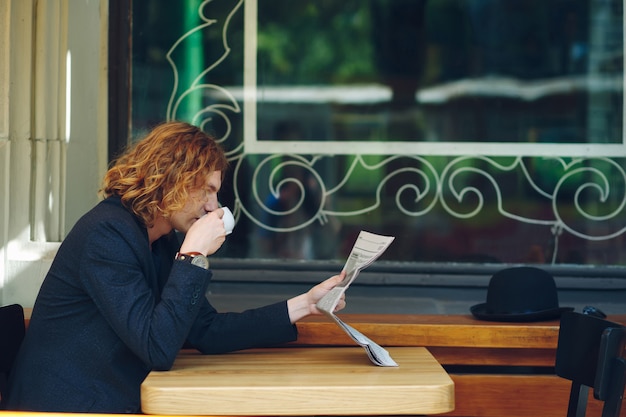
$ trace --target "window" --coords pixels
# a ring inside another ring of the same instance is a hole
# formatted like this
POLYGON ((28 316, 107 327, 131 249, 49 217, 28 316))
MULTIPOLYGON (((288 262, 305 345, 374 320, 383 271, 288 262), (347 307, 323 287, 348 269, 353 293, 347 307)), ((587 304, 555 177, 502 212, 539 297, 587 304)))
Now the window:
POLYGON ((221 193, 222 203, 234 209, 238 225, 219 254, 225 258, 343 260, 360 229, 397 237, 381 260, 416 263, 529 263, 583 266, 625 266, 626 149, 623 121, 623 0, 384 0, 308 1, 266 0, 229 2, 148 0, 132 4, 132 134, 136 137, 155 123, 166 119, 188 120, 215 134, 229 154, 233 167, 221 193))

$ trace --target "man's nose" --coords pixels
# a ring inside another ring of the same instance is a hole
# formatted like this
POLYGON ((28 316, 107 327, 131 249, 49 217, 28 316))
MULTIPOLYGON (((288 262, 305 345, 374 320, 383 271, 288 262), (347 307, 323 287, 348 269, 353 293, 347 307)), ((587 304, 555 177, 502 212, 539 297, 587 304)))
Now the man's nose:
POLYGON ((219 203, 217 197, 209 197, 209 198, 206 203, 205 201, 204 207, 207 212, 210 212, 215 210, 219 207, 219 203))

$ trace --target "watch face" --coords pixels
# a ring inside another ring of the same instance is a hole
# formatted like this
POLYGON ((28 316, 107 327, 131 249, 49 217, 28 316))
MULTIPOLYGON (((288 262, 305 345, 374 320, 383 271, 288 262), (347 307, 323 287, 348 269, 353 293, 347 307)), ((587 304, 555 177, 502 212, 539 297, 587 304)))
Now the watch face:
POLYGON ((197 255, 192 258, 191 263, 194 265, 201 267, 205 269, 209 269, 209 262, 207 257, 202 255, 197 255))

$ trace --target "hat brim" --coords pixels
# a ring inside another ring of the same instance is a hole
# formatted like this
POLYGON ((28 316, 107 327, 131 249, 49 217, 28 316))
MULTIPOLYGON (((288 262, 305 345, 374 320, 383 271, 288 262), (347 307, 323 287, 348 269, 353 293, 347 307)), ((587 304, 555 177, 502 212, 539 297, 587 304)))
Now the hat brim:
POLYGON ((482 303, 470 307, 471 313, 478 319, 490 321, 513 322, 525 322, 550 320, 559 318, 561 314, 567 311, 573 311, 574 307, 560 307, 541 311, 520 313, 513 313, 509 314, 505 313, 496 313, 488 312, 486 303, 482 303))

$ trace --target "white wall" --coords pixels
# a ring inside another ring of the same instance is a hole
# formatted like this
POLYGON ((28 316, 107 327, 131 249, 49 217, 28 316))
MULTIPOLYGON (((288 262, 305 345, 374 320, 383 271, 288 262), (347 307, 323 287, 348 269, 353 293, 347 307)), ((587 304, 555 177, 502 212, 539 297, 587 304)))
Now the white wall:
POLYGON ((3 56, 0 62, 0 304, 19 303, 27 307, 32 306, 43 278, 65 233, 82 213, 95 204, 100 180, 106 167, 107 53, 108 0, 7 0, 0 3, 0 50, 3 56))

